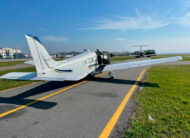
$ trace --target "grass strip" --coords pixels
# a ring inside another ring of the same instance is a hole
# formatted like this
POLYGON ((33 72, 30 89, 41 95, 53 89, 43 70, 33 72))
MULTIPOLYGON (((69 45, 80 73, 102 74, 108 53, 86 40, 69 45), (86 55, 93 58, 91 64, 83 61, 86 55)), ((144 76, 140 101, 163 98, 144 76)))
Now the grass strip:
MULTIPOLYGON (((36 81, 30 81, 16 80, 0 79, 0 91, 16 87, 28 84, 30 84, 36 81)), ((0 76, 10 72, 34 72, 36 71, 34 67, 31 67, 27 68, 17 69, 13 69, 2 71, 0 71, 0 76)))
MULTIPOLYGON (((178 55, 159 55, 151 58, 154 59, 165 58, 169 57, 179 56, 181 55, 178 55)), ((182 55, 181 56, 183 57, 183 60, 180 61, 190 61, 190 56, 186 56, 182 55)))
POLYGON ((124 137, 128 138, 135 137, 190 137, 190 80, 189 82, 190 74, 190 65, 173 65, 171 66, 156 66, 152 67, 148 70, 146 79, 144 89, 139 92, 135 94, 134 98, 137 103, 136 114, 130 118, 130 127, 126 131, 124 137), (153 83, 155 85, 149 85, 153 83))
POLYGON ((182 61, 190 61, 190 57, 188 57, 184 56, 182 61))
POLYGON ((111 61, 113 62, 118 61, 123 61, 127 60, 132 59, 135 57, 133 56, 113 56, 115 57, 111 57, 111 61))
POLYGON ((12 66, 16 66, 15 65, 24 63, 26 61, 6 61, 8 62, 3 61, 5 62, 0 62, 0 67, 12 66))

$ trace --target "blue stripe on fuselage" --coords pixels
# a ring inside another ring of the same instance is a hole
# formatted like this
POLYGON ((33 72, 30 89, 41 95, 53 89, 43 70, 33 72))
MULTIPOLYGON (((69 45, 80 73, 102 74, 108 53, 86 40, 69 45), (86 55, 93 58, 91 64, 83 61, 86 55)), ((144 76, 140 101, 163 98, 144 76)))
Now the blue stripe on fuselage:
POLYGON ((67 70, 55 69, 56 71, 63 72, 71 72, 73 71, 69 69, 67 70))

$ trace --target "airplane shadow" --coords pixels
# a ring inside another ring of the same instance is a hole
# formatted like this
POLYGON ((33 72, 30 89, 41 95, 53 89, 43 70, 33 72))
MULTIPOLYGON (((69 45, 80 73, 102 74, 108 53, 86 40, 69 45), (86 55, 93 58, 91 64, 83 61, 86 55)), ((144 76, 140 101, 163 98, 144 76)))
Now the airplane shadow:
MULTIPOLYGON (((54 90, 68 86, 78 82, 58 82, 50 81, 52 82, 47 82, 41 85, 31 89, 24 92, 11 97, 0 97, 0 103, 4 103, 16 105, 23 105, 36 101, 36 99, 31 99, 27 97, 38 95, 44 93, 46 93, 52 90, 54 90)), ((53 107, 58 104, 54 102, 45 101, 43 100, 44 101, 39 101, 33 104, 29 105, 28 106, 40 109, 44 109, 45 110, 53 107)))
MULTIPOLYGON (((11 97, 0 97, 0 103, 4 103, 16 105, 23 105, 36 101, 36 99, 30 99, 29 97, 37 95, 61 88, 69 86, 77 83, 81 81, 74 82, 70 81, 61 82, 57 82, 51 81, 52 82, 47 82, 43 84, 31 89, 24 92, 11 97)), ((125 85, 128 84, 133 85, 136 81, 131 80, 115 79, 106 78, 90 77, 89 76, 83 79, 84 80, 100 82, 108 83, 121 84, 125 85)), ((28 106, 39 109, 43 109, 44 110, 49 109, 57 105, 57 103, 56 102, 52 102, 46 101, 42 100, 44 101, 39 101, 33 104, 28 105, 28 106)), ((139 81, 138 84, 139 85, 146 87, 159 87, 158 85, 154 83, 144 82, 139 81)))
MULTIPOLYGON (((127 84, 132 85, 137 81, 131 80, 118 79, 114 78, 115 79, 106 78, 92 77, 87 79, 89 80, 87 81, 91 81, 102 82, 106 83, 121 84, 126 85, 127 84)), ((147 87, 154 87, 159 88, 159 85, 156 83, 152 83, 139 81, 136 83, 140 86, 147 87)))

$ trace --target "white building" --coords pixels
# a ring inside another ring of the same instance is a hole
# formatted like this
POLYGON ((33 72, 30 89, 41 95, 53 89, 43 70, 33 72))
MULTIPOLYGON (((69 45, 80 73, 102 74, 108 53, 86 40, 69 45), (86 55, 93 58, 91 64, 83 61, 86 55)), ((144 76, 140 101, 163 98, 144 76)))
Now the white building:
POLYGON ((18 53, 16 54, 21 53, 21 50, 9 48, 0 48, 0 57, 3 58, 14 58, 14 54, 15 54, 18 53))

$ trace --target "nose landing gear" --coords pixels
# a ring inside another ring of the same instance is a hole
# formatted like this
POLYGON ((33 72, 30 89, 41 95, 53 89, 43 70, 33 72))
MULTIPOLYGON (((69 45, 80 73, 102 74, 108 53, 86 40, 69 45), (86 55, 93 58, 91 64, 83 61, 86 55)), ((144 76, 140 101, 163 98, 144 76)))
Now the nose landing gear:
POLYGON ((116 74, 112 71, 108 71, 110 72, 108 74, 111 79, 114 79, 115 75, 116 74))

